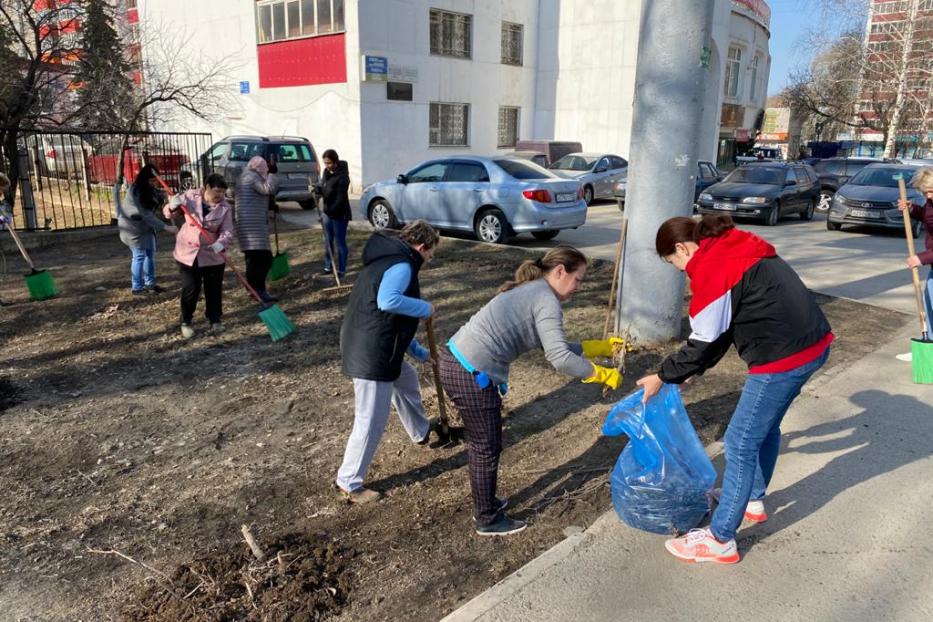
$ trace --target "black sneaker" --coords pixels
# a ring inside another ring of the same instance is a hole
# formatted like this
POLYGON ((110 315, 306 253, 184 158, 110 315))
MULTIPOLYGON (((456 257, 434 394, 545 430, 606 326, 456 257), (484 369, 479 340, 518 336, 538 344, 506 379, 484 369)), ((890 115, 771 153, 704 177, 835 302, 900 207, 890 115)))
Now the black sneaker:
POLYGON ((261 299, 264 303, 275 303, 279 301, 279 299, 267 292, 262 292, 259 294, 261 299))
POLYGON ((146 289, 150 292, 158 294, 164 293, 167 291, 166 288, 162 287, 158 285, 150 285, 152 286, 147 286, 146 289))
POLYGON ((440 426, 440 421, 436 419, 429 420, 429 429, 425 437, 421 440, 416 442, 417 445, 426 446, 430 439, 431 434, 433 431, 436 435, 440 426))
POLYGON ((332 277, 333 273, 331 269, 322 269, 318 274, 318 276, 323 277, 332 277))
MULTIPOLYGON (((495 508, 497 513, 502 513, 509 503, 508 499, 501 499, 497 498, 495 501, 495 508)), ((474 514, 473 521, 475 522, 478 520, 474 514)))
POLYGON ((476 533, 482 536, 504 536, 514 534, 522 531, 527 527, 527 523, 516 519, 512 519, 503 513, 497 521, 488 525, 482 526, 477 526, 476 533))
POLYGON ((141 289, 137 290, 131 290, 133 295, 145 295, 149 293, 150 292, 146 289, 141 289))

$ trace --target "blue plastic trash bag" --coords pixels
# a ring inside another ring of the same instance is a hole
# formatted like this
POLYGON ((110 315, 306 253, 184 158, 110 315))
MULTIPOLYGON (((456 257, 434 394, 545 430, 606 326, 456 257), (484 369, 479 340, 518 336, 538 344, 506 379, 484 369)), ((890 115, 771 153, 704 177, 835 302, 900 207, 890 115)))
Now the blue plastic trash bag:
POLYGON ((646 406, 642 404, 643 388, 620 401, 611 410, 603 427, 603 434, 607 436, 627 435, 630 440, 620 455, 611 475, 611 489, 613 504, 620 519, 631 527, 661 534, 679 534, 696 527, 710 508, 707 493, 715 484, 716 472, 688 417, 677 386, 665 384, 659 393, 646 406))

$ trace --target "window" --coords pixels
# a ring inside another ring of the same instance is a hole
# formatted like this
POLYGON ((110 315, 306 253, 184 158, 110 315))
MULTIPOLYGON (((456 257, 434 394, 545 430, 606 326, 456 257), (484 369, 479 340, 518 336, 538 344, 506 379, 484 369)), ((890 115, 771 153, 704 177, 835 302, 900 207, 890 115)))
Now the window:
POLYGON ((468 146, 469 104, 439 103, 433 101, 430 105, 429 134, 429 146, 468 146))
POLYGON ((498 131, 497 146, 501 148, 504 147, 514 147, 517 141, 518 136, 519 116, 519 107, 499 107, 498 120, 498 131))
POLYGON ((253 157, 257 155, 264 155, 264 146, 260 143, 235 143, 237 142, 231 144, 231 149, 228 159, 231 161, 248 161, 253 157))
POLYGON ((790 182, 796 183, 797 179, 793 169, 787 169, 785 180, 785 185, 792 183, 790 182))
POLYGON ((616 156, 610 156, 610 165, 611 169, 616 170, 628 167, 627 166, 627 161, 623 158, 616 156))
POLYGON ((594 172, 606 171, 610 169, 610 161, 608 157, 604 157, 599 160, 594 169, 594 172))
POLYGON ((729 48, 728 53, 728 58, 726 62, 724 85, 724 95, 727 97, 737 97, 739 91, 741 56, 741 52, 740 48, 734 46, 729 48))
POLYGON ((557 176, 545 169, 537 161, 531 162, 524 162, 513 159, 502 159, 493 161, 513 178, 520 180, 549 179, 557 178, 557 176))
POLYGON ((261 0, 257 5, 257 20, 258 42, 262 43, 344 31, 345 27, 344 11, 345 0, 261 0))
POLYGON ((758 73, 759 55, 757 54, 753 57, 750 68, 751 69, 750 88, 750 100, 754 101, 756 98, 756 94, 758 78, 758 73))
POLYGON ((446 181, 451 182, 489 182, 489 177, 486 168, 482 164, 475 162, 455 162, 449 168, 446 181))
POLYGON ((700 174, 701 178, 707 179, 716 177, 713 167, 707 163, 700 163, 699 166, 700 174))
POLYGON ((448 12, 435 9, 430 9, 430 50, 431 54, 441 55, 467 59, 471 58, 472 19, 471 15, 448 12))
POLYGON ((216 161, 220 159, 224 156, 227 151, 228 143, 220 143, 212 147, 207 156, 211 161, 216 161))
POLYGON ((501 31, 501 63, 511 65, 522 66, 523 62, 523 25, 509 22, 502 22, 501 31))
POLYGON ((410 172, 408 176, 409 183, 415 183, 436 182, 443 181, 446 173, 447 166, 447 162, 432 162, 424 165, 410 172))
POLYGON ((306 144, 280 144, 273 146, 272 150, 276 153, 278 161, 282 163, 312 161, 310 150, 306 144))

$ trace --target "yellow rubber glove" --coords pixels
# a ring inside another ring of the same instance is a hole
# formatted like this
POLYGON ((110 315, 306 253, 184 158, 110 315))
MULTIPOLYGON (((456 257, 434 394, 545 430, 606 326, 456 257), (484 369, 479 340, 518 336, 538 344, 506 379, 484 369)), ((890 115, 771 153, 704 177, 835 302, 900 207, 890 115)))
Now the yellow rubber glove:
POLYGON ((594 371, 593 375, 583 380, 582 383, 599 383, 604 384, 614 390, 617 390, 623 378, 617 369, 608 368, 596 365, 593 365, 594 371))
POLYGON ((611 337, 606 340, 587 340, 581 342, 583 354, 586 358, 603 357, 613 357, 616 349, 625 345, 625 341, 618 337, 611 337))

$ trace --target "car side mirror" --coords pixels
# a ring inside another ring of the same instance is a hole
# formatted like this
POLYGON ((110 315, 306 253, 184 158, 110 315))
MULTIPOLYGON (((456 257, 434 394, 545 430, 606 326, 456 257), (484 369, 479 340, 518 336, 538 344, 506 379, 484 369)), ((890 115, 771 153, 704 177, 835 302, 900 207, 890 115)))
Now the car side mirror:
POLYGON ((717 175, 715 178, 716 181, 719 182, 723 181, 724 177, 723 175, 717 175))
POLYGON ((399 174, 396 179, 397 183, 404 184, 408 184, 409 182, 408 176, 404 174, 399 174))
POLYGON ((605 167, 597 167, 594 171, 594 173, 599 173, 606 172, 608 169, 605 167))
POLYGON ((798 185, 797 184, 797 182, 795 180, 785 181, 785 187, 794 186, 798 185))

